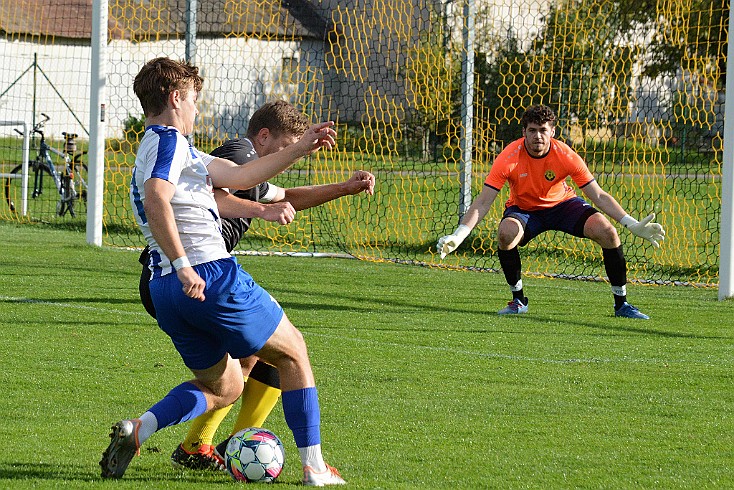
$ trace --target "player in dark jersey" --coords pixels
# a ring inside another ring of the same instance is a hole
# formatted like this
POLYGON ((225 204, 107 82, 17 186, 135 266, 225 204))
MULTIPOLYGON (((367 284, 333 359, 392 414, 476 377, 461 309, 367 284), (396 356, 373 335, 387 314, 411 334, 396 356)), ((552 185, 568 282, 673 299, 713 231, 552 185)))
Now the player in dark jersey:
MULTIPOLYGON (((338 183, 284 189, 267 182, 245 190, 230 190, 231 194, 216 189, 215 195, 221 216, 222 234, 228 251, 232 251, 249 228, 253 217, 286 225, 294 219, 295 212, 313 207, 343 196, 365 193, 373 195, 375 179, 371 173, 358 169, 348 180, 338 183)), ((247 137, 229 140, 211 152, 212 156, 228 159, 240 165, 276 152, 297 141, 309 126, 307 118, 290 104, 284 101, 276 101, 265 104, 253 114, 248 127, 247 137)), ((278 370, 254 357, 239 360, 246 380, 239 414, 230 435, 243 428, 261 426, 279 399, 280 391, 278 370)), ((219 451, 213 444, 215 432, 233 405, 211 411, 195 418, 185 439, 170 456, 174 464, 192 469, 224 469, 222 457, 228 438, 218 445, 219 451)), ((149 257, 147 246, 139 258, 143 266, 139 287, 141 300, 147 312, 156 317, 149 289, 150 271, 147 266, 149 257)))

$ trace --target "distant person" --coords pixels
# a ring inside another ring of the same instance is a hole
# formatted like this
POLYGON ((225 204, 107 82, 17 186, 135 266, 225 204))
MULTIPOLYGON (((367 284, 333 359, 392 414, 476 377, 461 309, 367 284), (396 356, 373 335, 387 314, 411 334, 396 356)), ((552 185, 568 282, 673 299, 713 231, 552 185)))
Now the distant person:
POLYGON ((606 217, 577 195, 565 180, 570 177, 594 205, 635 234, 649 241, 657 248, 666 235, 661 225, 652 221, 656 215, 651 214, 639 222, 626 213, 616 200, 598 185, 582 158, 567 145, 555 138, 556 115, 550 108, 542 105, 535 105, 526 110, 521 120, 523 137, 509 144, 496 158, 480 194, 469 208, 455 232, 438 240, 437 248, 442 258, 456 249, 487 213, 505 183, 509 183, 510 193, 498 230, 498 257, 507 282, 512 293, 512 300, 498 314, 520 314, 528 312, 528 302, 521 277, 521 262, 518 246, 524 246, 544 231, 557 230, 581 238, 588 238, 601 245, 604 264, 614 295, 614 316, 645 320, 650 318, 627 301, 627 269, 621 242, 615 228, 606 217))
POLYGON ((303 484, 314 486, 345 484, 338 472, 324 462, 321 450, 319 401, 305 343, 301 334, 288 319, 279 304, 241 268, 227 250, 221 232, 221 222, 213 188, 248 189, 283 171, 300 158, 334 145, 336 135, 331 121, 311 126, 300 140, 278 152, 243 166, 201 152, 188 143, 186 136, 192 133, 197 112, 196 103, 204 82, 195 66, 165 58, 157 58, 146 63, 135 78, 133 88, 141 103, 146 119, 146 131, 137 152, 130 193, 136 220, 150 247, 150 291, 159 325, 169 336, 194 378, 177 386, 138 418, 122 420, 112 426, 111 441, 100 461, 103 477, 121 478, 143 442, 160 429, 193 419, 206 412, 230 405, 240 396, 244 383, 239 359, 255 355, 279 369, 284 415, 299 451, 303 468, 303 484))

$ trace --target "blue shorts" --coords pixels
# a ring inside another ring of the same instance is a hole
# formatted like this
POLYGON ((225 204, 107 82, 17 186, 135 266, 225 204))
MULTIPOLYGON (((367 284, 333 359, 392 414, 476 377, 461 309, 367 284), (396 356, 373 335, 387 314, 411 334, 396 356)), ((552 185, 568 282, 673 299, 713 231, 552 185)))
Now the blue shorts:
POLYGON ((237 263, 235 258, 226 258, 194 266, 195 271, 206 281, 204 302, 187 297, 182 290, 182 285, 175 273, 155 278, 150 283, 150 290, 160 328, 169 335, 188 368, 199 370, 213 366, 229 353, 232 358, 244 358, 260 350, 273 333, 283 317, 283 310, 274 298, 254 281, 237 263))
POLYGON ((512 217, 520 221, 524 230, 524 234, 519 246, 524 246, 532 239, 545 231, 556 230, 581 238, 585 238, 583 231, 587 219, 598 211, 580 197, 575 197, 562 202, 551 208, 534 211, 525 211, 516 206, 510 206, 504 211, 503 218, 512 217))

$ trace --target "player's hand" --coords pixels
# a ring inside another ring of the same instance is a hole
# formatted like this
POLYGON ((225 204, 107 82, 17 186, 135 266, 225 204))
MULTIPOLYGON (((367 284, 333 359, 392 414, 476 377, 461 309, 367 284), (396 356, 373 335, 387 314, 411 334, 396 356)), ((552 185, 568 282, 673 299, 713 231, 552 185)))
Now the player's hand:
POLYGON ((651 213, 640 222, 629 216, 625 216, 620 222, 635 235, 650 241, 656 248, 660 247, 659 242, 665 238, 665 232, 661 224, 652 221, 655 217, 655 213, 651 213))
POLYGON ((437 243, 437 249, 440 254, 441 259, 445 258, 445 256, 454 251, 464 240, 469 235, 471 228, 465 225, 460 225, 453 234, 447 235, 440 238, 437 243))
POLYGON ((292 222, 295 216, 296 212, 294 208, 290 202, 284 201, 280 202, 264 204, 263 209, 258 218, 260 218, 270 222, 278 223, 282 225, 286 225, 292 222))
POLYGON ((178 279, 179 279, 182 285, 182 290, 187 297, 201 301, 205 301, 204 291, 206 284, 205 282, 192 267, 183 267, 176 271, 178 279))
POLYGON ((437 250, 439 251, 441 259, 445 258, 448 254, 452 252, 460 245, 461 241, 459 241, 457 235, 451 234, 440 238, 437 243, 437 250))
POLYGON ((354 195, 363 192, 370 195, 374 195, 375 177, 372 173, 362 170, 356 170, 353 174, 344 184, 347 192, 350 195, 354 195))
POLYGON ((330 149, 334 148, 336 144, 336 131, 333 127, 335 123, 331 121, 316 124, 309 127, 301 138, 296 144, 303 153, 303 157, 309 155, 323 148, 330 149))

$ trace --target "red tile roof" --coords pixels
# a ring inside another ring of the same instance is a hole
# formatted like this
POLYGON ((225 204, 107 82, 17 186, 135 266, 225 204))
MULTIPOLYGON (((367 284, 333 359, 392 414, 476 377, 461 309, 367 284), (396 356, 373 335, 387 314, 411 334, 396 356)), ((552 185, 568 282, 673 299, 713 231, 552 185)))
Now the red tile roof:
MULTIPOLYGON (((307 38, 324 39, 329 25, 307 0, 199 0, 197 16, 197 34, 210 36, 225 35, 247 36, 256 35, 260 37, 279 39, 307 38)), ((91 38, 92 12, 92 0, 0 0, 0 32, 13 36, 44 36, 77 39, 87 39, 91 38)), ((148 40, 184 36, 186 21, 186 0, 109 0, 110 11, 108 21, 109 36, 114 39, 129 39, 148 40)))

